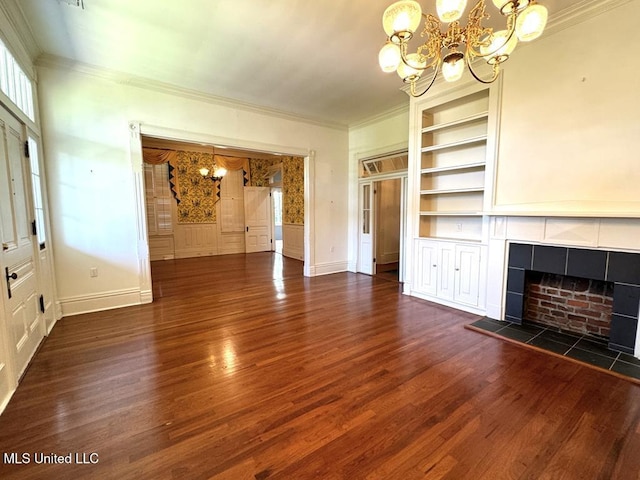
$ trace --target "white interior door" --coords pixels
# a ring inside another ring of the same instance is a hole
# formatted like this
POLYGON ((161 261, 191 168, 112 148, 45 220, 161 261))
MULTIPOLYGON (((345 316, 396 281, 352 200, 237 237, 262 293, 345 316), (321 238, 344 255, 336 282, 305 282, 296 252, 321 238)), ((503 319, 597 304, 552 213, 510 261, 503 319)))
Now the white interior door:
POLYGON ((374 190, 372 182, 360 183, 360 211, 359 234, 359 241, 358 270, 359 272, 371 275, 375 274, 374 253, 374 214, 373 210, 374 200, 374 190))
POLYGON ((271 251, 272 247, 271 236, 272 229, 270 191, 270 187, 244 187, 245 229, 245 248, 247 253, 266 251, 271 251))
MULTIPOLYGON (((20 377, 44 335, 44 327, 40 310, 39 286, 36 262, 36 238, 33 234, 30 219, 30 205, 26 180, 27 162, 24 153, 25 138, 23 126, 4 108, 0 108, 0 230, 3 251, 0 255, 0 267, 2 271, 2 299, 4 315, 0 329, 7 340, 5 346, 8 352, 13 369, 13 381, 20 377)), ((6 367, 6 359, 0 359, 0 368, 6 367)))

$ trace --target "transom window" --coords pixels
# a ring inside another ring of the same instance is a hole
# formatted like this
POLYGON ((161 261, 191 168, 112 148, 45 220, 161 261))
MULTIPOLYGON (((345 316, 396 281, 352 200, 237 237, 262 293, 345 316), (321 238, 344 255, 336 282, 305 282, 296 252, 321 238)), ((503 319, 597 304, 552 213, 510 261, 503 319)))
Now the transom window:
POLYGON ((406 152, 389 155, 381 157, 365 159, 361 160, 360 178, 366 178, 398 172, 407 171, 408 165, 408 156, 406 152))
POLYGON ((30 120, 35 121, 33 90, 32 83, 20 66, 14 57, 0 39, 0 89, 30 120))

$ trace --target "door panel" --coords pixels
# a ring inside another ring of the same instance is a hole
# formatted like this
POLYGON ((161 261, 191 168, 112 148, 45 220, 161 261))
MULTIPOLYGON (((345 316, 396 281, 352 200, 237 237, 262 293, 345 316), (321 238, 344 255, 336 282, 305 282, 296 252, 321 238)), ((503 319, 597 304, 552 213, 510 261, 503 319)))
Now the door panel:
POLYGON ((444 299, 452 300, 454 296, 454 287, 455 277, 454 273, 455 257, 455 251, 454 246, 447 243, 440 243, 438 250, 438 267, 437 296, 444 299))
POLYGON ((244 212, 243 177, 242 170, 232 171, 228 171, 221 182, 220 187, 221 197, 220 202, 220 231, 223 233, 241 233, 245 231, 244 212))
POLYGON ((417 288, 420 292, 432 295, 436 295, 437 291, 437 261, 437 251, 438 253, 437 244, 423 241, 418 241, 417 255, 418 263, 418 275, 417 288))
POLYGON ((479 298, 480 251, 480 247, 458 245, 456 248, 456 273, 458 276, 456 283, 456 290, 455 295, 456 301, 466 303, 477 307, 479 298))
POLYGON ((42 315, 46 334, 51 331, 56 321, 54 297, 55 288, 54 284, 52 259, 49 238, 47 215, 46 194, 43 175, 44 169, 41 164, 40 151, 42 150, 39 138, 34 132, 28 132, 29 152, 29 160, 33 203, 32 204, 37 230, 36 240, 37 250, 36 268, 38 275, 39 292, 43 297, 43 306, 45 311, 42 315))
POLYGON ((358 270, 359 272, 371 275, 375 274, 374 255, 374 214, 373 210, 374 206, 374 190, 372 182, 360 184, 360 212, 359 241, 358 270))
POLYGON ((38 306, 39 292, 35 253, 36 249, 36 238, 31 232, 29 218, 29 203, 25 179, 26 163, 23 147, 25 140, 22 125, 4 109, 0 107, 0 187, 1 221, 2 253, 0 259, 0 266, 6 277, 2 295, 6 322, 0 329, 7 332, 9 356, 12 360, 14 379, 21 375, 44 335, 44 328, 38 306))
POLYGON ((270 191, 270 187, 244 187, 244 194, 245 222, 246 225, 245 234, 245 245, 246 253, 250 253, 271 250, 271 235, 272 227, 271 212, 270 191))

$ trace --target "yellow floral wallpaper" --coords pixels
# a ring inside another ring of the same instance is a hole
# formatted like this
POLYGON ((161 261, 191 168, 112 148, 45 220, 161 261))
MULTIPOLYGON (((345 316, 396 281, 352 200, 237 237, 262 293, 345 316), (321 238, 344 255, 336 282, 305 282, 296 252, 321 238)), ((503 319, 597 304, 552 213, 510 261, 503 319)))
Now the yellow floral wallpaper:
MULTIPOLYGON (((216 223, 216 203, 219 191, 219 184, 207 179, 203 179, 199 172, 200 167, 213 165, 213 155, 209 153, 178 151, 175 162, 177 186, 180 193, 180 202, 177 207, 179 223, 216 223)), ((284 156, 274 160, 250 159, 251 186, 269 186, 266 176, 269 167, 278 163, 283 163, 283 180, 282 184, 283 198, 283 223, 300 225, 304 225, 304 159, 300 157, 290 157, 284 156)))
POLYGON ((251 179, 251 186, 258 187, 269 187, 269 179, 266 177, 270 166, 277 164, 282 162, 278 159, 269 160, 265 159, 250 159, 251 179))
POLYGON ((209 166, 213 164, 212 154, 195 152, 178 151, 176 160, 177 180, 181 201, 177 207, 179 223, 216 223, 216 212, 215 205, 217 198, 218 184, 210 180, 202 178, 199 169, 205 166, 209 166))
POLYGON ((283 222, 287 224, 304 225, 304 159, 301 157, 287 157, 282 157, 283 167, 283 222))

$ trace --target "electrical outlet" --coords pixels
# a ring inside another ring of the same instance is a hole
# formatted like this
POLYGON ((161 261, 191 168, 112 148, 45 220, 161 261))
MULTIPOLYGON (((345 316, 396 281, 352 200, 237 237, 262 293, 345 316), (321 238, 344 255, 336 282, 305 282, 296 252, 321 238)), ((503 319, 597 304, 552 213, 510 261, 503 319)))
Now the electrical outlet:
POLYGON ((90 267, 89 271, 90 277, 97 277, 98 275, 98 271, 97 267, 90 267))
POLYGON ((462 223, 457 223, 456 226, 456 228, 458 232, 462 231, 463 227, 462 223))

